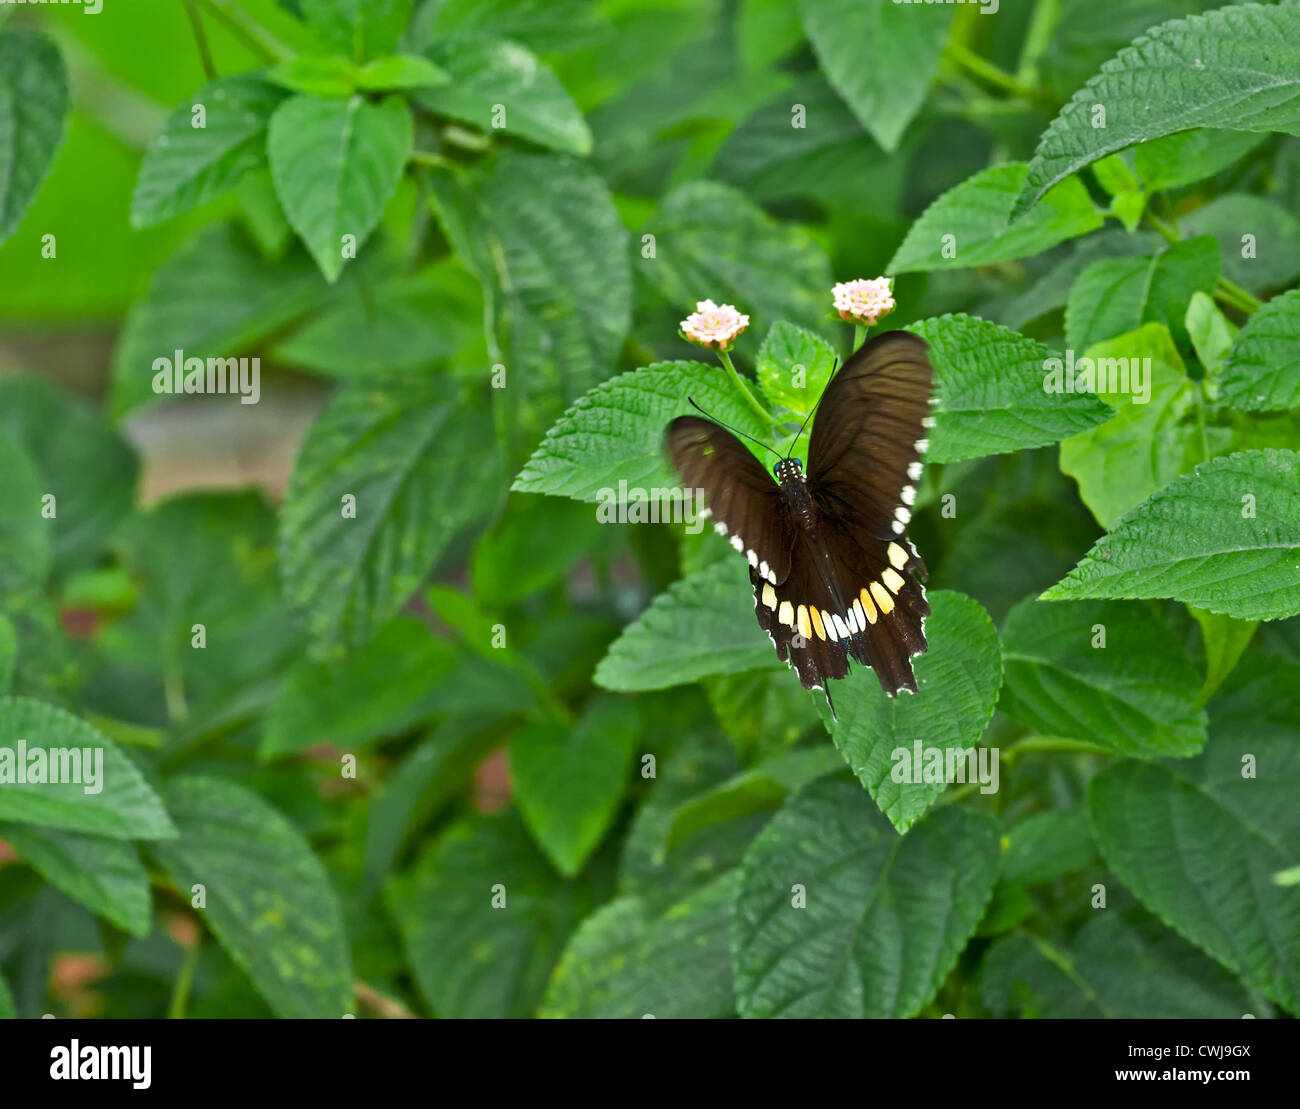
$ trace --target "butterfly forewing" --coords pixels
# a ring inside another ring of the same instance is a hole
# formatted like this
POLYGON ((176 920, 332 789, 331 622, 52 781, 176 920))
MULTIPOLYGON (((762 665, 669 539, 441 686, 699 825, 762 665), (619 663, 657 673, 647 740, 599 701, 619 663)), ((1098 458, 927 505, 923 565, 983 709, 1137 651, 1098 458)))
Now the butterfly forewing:
POLYGON ((668 450, 687 490, 703 489, 707 502, 707 508, 716 530, 727 537, 734 548, 748 559, 751 568, 772 584, 784 582, 789 574, 794 527, 778 485, 740 440, 716 424, 698 417, 683 416, 671 422, 667 435, 668 450))
POLYGON ((932 372, 924 340, 906 331, 885 332, 860 348, 838 372, 823 395, 813 424, 807 469, 810 489, 822 513, 847 521, 857 529, 866 528, 882 539, 902 535, 908 522, 928 433, 932 372))

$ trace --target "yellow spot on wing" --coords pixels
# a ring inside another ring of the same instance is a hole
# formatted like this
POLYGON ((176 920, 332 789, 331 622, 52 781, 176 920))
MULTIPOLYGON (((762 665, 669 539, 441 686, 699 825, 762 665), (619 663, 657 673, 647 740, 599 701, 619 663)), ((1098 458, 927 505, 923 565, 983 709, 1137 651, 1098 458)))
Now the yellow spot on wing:
POLYGON ((875 599, 882 613, 888 615, 895 608, 895 602, 893 597, 883 587, 879 582, 871 582, 870 589, 872 595, 875 599))
POLYGON ((877 622, 878 616, 877 609, 870 596, 867 589, 863 588, 860 592, 860 601, 864 608, 868 622, 873 625, 877 622))
POLYGON ((906 565, 909 557, 907 551, 897 543, 891 542, 888 547, 887 552, 890 561, 893 566, 898 569, 903 569, 906 565))
POLYGON ((888 568, 881 574, 881 579, 885 586, 894 594, 900 594, 904 584, 904 579, 893 569, 888 568))
POLYGON ((762 597, 762 603, 771 610, 775 611, 777 607, 777 600, 774 589, 771 584, 765 584, 763 588, 762 597))
POLYGON ((778 619, 781 624, 789 626, 793 626, 794 618, 792 602, 786 601, 782 601, 779 608, 778 619))
POLYGON ((810 639, 812 635, 812 629, 807 606, 800 604, 797 610, 797 624, 800 634, 806 639, 810 639))
POLYGON ((820 612, 815 606, 810 606, 810 613, 813 626, 819 638, 824 641, 827 638, 820 612))

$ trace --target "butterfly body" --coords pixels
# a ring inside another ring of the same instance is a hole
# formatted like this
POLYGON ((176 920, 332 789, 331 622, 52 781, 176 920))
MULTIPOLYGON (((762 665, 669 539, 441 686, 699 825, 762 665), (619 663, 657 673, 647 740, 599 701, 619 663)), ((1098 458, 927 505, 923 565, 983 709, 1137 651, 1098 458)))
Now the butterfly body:
POLYGON ((886 694, 917 690, 910 659, 925 650, 924 621, 930 610, 919 578, 926 577, 925 567, 905 533, 927 439, 932 374, 924 341, 906 332, 887 332, 863 346, 834 376, 817 407, 806 473, 797 459, 782 457, 770 475, 738 438, 711 421, 685 415, 669 424, 667 445, 686 487, 703 489, 716 527, 749 562, 758 622, 771 638, 780 659, 796 669, 805 688, 823 690, 831 702, 826 680, 848 676, 850 659, 873 668, 886 694))

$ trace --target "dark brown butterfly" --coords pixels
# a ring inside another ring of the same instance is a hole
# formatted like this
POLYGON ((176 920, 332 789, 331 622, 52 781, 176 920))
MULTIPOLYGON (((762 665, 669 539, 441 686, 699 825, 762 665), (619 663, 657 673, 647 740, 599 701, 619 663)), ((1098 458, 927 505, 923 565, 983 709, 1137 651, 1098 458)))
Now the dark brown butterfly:
POLYGON ((703 489, 714 525, 749 562, 759 624, 772 638, 779 658, 796 669, 805 688, 824 690, 834 716, 827 680, 846 677, 850 659, 871 667, 888 695, 918 689, 910 658, 927 650, 923 623, 930 610, 921 582, 928 572, 905 533, 929 433, 932 374, 925 341, 907 332, 891 330, 864 344, 833 377, 816 408, 806 474, 797 458, 781 457, 771 476, 738 438, 712 421, 691 416, 676 418, 667 429, 667 447, 687 489, 703 489))

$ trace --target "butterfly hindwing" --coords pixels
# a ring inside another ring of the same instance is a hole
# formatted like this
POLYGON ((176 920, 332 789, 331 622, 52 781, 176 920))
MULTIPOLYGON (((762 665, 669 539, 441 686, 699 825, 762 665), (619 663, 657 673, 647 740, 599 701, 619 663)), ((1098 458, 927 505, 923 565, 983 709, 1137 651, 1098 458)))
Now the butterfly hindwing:
POLYGON ((748 559, 752 570, 771 583, 780 584, 789 577, 794 527, 778 485, 740 440, 711 421, 685 415, 672 421, 667 432, 667 447, 687 490, 702 489, 716 530, 728 538, 734 548, 748 559))

